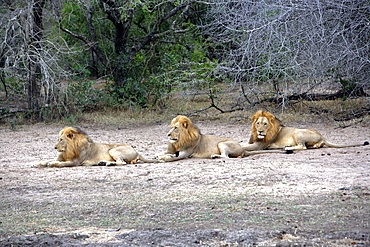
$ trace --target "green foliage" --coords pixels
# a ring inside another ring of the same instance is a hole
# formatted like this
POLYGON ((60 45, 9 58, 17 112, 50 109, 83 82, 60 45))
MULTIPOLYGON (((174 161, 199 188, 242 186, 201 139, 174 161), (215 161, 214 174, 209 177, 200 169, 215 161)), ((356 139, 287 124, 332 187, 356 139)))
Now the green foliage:
POLYGON ((106 56, 111 56, 114 52, 114 46, 111 41, 114 34, 114 29, 112 24, 107 20, 105 15, 99 6, 98 2, 94 1, 91 2, 91 6, 86 5, 82 2, 78 1, 65 1, 63 5, 60 18, 58 25, 77 35, 86 39, 90 43, 87 44, 81 40, 67 33, 62 31, 58 28, 53 30, 56 34, 61 35, 71 49, 71 52, 64 58, 65 67, 68 67, 73 73, 81 78, 85 78, 91 76, 91 71, 96 75, 106 75, 109 71, 109 64, 100 64, 101 61, 97 64, 96 58, 92 58, 97 54, 92 55, 91 45, 96 49, 101 49, 106 56), (88 22, 87 14, 91 14, 91 23, 88 22))
POLYGON ((63 119, 63 120, 69 124, 69 125, 74 126, 77 124, 77 119, 76 115, 69 115, 67 116, 63 119))
MULTIPOLYGON (((130 28, 126 47, 135 47, 150 32, 155 30, 157 34, 169 30, 174 22, 182 23, 180 27, 191 31, 178 35, 171 32, 167 32, 165 37, 155 38, 139 51, 130 59, 129 50, 127 54, 116 55, 114 48, 115 28, 98 2, 93 1, 89 9, 81 1, 65 1, 61 12, 60 25, 75 34, 82 36, 91 41, 96 38, 96 44, 103 53, 107 60, 107 64, 97 64, 92 57, 92 51, 81 40, 64 32, 61 33, 71 48, 76 51, 64 60, 67 66, 80 78, 90 77, 93 65, 98 69, 97 75, 114 75, 115 67, 119 65, 124 72, 125 78, 116 78, 120 82, 108 87, 109 96, 90 97, 91 92, 87 88, 71 88, 70 92, 75 91, 84 93, 68 93, 69 102, 76 105, 78 111, 94 108, 92 106, 99 104, 106 104, 116 107, 126 107, 136 104, 143 106, 154 106, 164 98, 174 89, 196 88, 209 88, 214 81, 214 74, 215 64, 208 59, 205 51, 206 47, 194 24, 188 19, 183 16, 175 16, 156 26, 158 19, 165 15, 166 11, 181 3, 181 0, 171 4, 158 5, 158 1, 149 1, 144 3, 139 1, 122 2, 120 13, 122 20, 126 20, 129 7, 134 10, 133 19, 130 28), (92 14, 90 24, 86 17, 88 13, 92 14), (95 36, 92 36, 92 28, 95 32, 95 36)), ((82 84, 77 87, 84 87, 82 84)))
MULTIPOLYGON (((5 85, 7 85, 9 95, 7 96, 12 97, 23 97, 23 94, 24 96, 26 90, 25 87, 25 83, 20 79, 22 78, 14 77, 5 77, 4 80, 5 81, 5 85)), ((0 87, 3 91, 3 85, 1 82, 0 86, 1 85, 0 87)))
POLYGON ((354 79, 345 80, 347 79, 339 78, 339 81, 342 86, 342 89, 347 92, 349 92, 353 91, 357 88, 357 84, 352 80, 354 79))
POLYGON ((102 102, 103 96, 103 91, 97 90, 92 87, 93 81, 82 81, 84 82, 72 83, 68 86, 67 93, 67 97, 66 104, 71 112, 79 112, 93 110, 98 108, 102 105, 98 102, 102 102))
POLYGON ((166 59, 163 59, 168 62, 165 66, 166 70, 164 72, 168 81, 173 83, 173 85, 181 90, 191 89, 201 89, 210 88, 214 85, 218 78, 218 76, 215 72, 216 64, 208 59, 205 54, 201 51, 197 50, 192 51, 186 56, 179 56, 177 50, 172 50, 172 53, 165 53, 166 59), (181 59, 183 61, 178 61, 181 59))

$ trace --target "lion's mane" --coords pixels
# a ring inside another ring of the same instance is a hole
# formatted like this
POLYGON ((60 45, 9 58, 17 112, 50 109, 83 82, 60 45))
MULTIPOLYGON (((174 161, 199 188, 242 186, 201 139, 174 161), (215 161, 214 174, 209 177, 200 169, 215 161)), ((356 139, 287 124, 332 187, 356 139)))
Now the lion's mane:
POLYGON ((171 121, 171 128, 176 127, 177 122, 179 124, 177 128, 180 128, 180 137, 178 142, 174 143, 173 142, 173 146, 176 150, 180 150, 181 148, 194 145, 200 137, 201 134, 199 129, 192 123, 190 119, 184 116, 180 115, 179 115, 171 121))
POLYGON ((64 160, 71 160, 79 157, 81 153, 84 148, 88 148, 89 145, 93 143, 93 142, 85 132, 78 128, 74 127, 65 127, 65 128, 61 130, 59 134, 59 138, 64 138, 67 143, 66 144, 65 151, 61 153, 62 156, 64 160))
POLYGON ((270 113, 265 111, 260 110, 255 113, 255 115, 251 117, 253 121, 251 129, 252 134, 251 139, 248 143, 252 143, 257 141, 264 142, 271 142, 276 136, 282 126, 281 121, 274 116, 274 115, 270 113), (269 129, 264 139, 263 140, 259 140, 256 125, 257 120, 261 117, 265 117, 267 118, 270 125, 269 129))

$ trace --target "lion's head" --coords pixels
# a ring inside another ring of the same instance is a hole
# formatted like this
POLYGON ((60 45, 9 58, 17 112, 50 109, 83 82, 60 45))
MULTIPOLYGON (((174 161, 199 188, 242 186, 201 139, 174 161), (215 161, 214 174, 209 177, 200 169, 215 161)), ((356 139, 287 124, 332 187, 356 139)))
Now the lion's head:
POLYGON ((93 143, 93 142, 88 136, 85 132, 78 128, 74 127, 64 127, 59 133, 59 137, 57 142, 55 146, 55 148, 59 152, 61 152, 61 154, 65 160, 70 160, 73 158, 79 157, 83 147, 87 146, 89 143, 93 143))
POLYGON ((171 129, 168 133, 169 142, 173 145, 176 150, 178 150, 182 147, 186 146, 197 140, 198 140, 200 133, 199 129, 195 126, 193 124, 190 119, 185 116, 180 115, 176 117, 171 121, 171 129))
POLYGON ((252 130, 252 134, 251 139, 249 142, 252 143, 257 141, 268 142, 274 139, 280 128, 282 126, 280 120, 278 119, 272 114, 268 112, 260 110, 256 112, 252 119, 253 120, 251 132, 252 130))

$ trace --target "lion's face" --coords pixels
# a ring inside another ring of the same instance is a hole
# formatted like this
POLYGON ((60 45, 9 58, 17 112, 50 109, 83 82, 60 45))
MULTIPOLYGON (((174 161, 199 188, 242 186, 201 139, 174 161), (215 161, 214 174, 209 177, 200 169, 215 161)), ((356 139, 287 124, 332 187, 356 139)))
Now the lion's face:
POLYGON ((174 124, 171 129, 168 133, 168 139, 170 143, 175 143, 179 141, 181 132, 180 127, 181 129, 180 123, 178 122, 174 124))
POLYGON ((272 114, 268 112, 262 111, 257 111, 255 115, 252 118, 253 121, 252 126, 252 141, 261 141, 266 142, 270 141, 274 138, 275 138, 277 132, 278 132, 281 125, 279 120, 272 114))
POLYGON ((60 151, 64 157, 65 155, 65 159, 67 160, 74 157, 78 157, 81 152, 81 148, 87 145, 92 142, 92 141, 85 132, 84 132, 78 128, 72 127, 66 127, 60 131, 58 140, 56 144, 55 143, 55 148, 59 153, 60 151))
POLYGON ((185 116, 183 116, 179 115, 171 121, 171 128, 167 135, 168 135, 168 139, 169 143, 173 144, 176 148, 180 148, 185 145, 193 141, 198 139, 199 134, 199 130, 193 125, 190 119, 185 116))
POLYGON ((60 131, 58 140, 56 144, 55 145, 55 149, 59 152, 66 152, 69 146, 73 146, 76 135, 77 137, 80 133, 80 130, 76 128, 70 127, 66 127, 60 131))
POLYGON ((260 139, 264 139, 266 136, 270 128, 270 124, 271 126, 269 119, 266 117, 260 117, 256 120, 255 125, 255 129, 257 134, 257 138, 260 139))
POLYGON ((55 149, 59 152, 65 152, 67 148, 68 144, 68 141, 66 136, 65 135, 61 135, 58 139, 57 143, 55 145, 55 149))

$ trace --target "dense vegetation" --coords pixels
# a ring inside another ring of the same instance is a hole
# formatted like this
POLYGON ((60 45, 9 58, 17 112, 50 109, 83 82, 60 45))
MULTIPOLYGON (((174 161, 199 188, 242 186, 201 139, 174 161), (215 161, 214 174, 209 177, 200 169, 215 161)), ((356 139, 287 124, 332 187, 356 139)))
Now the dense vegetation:
MULTIPOLYGON (((194 94, 204 93, 209 100, 209 105, 223 112, 241 110, 268 102, 275 108, 282 109, 289 107, 292 101, 346 99, 356 97, 369 97, 364 89, 369 89, 370 53, 370 8, 368 0, 314 1, 214 0, 199 1, 187 0, 64 0, 52 1, 48 0, 14 1, 5 0, 0 2, 0 67, 1 115, 6 116, 12 111, 9 102, 18 102, 16 110, 25 111, 27 116, 39 120, 48 120, 65 116, 82 111, 112 108, 149 107, 156 108, 164 106, 167 98, 176 91, 190 91, 194 94), (215 99, 227 89, 236 92, 232 104, 225 111, 218 107, 215 99)), ((366 102, 354 116, 369 114, 369 106, 366 102)))

